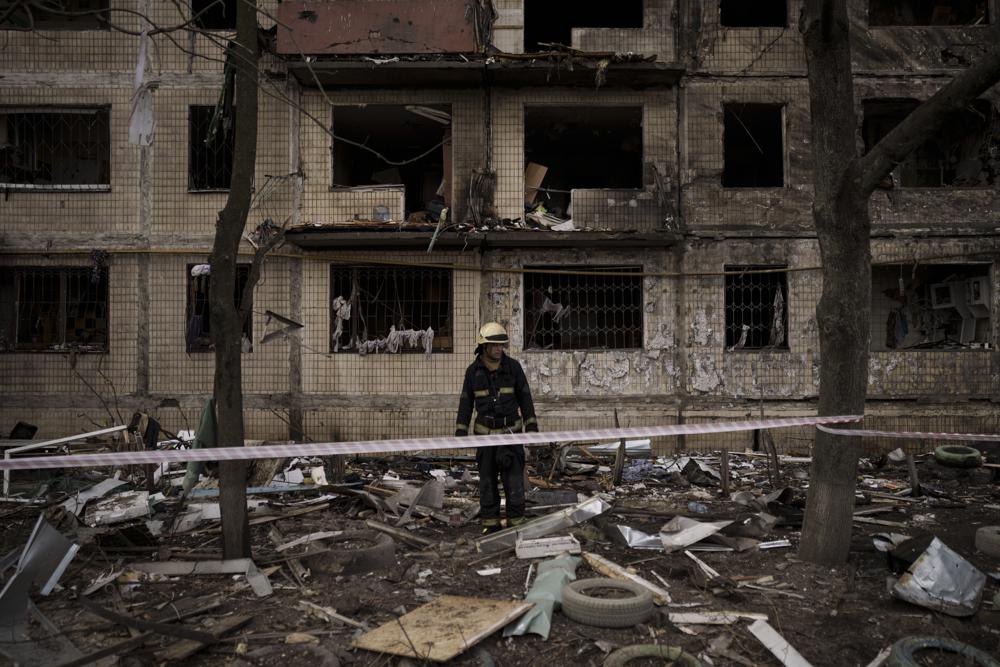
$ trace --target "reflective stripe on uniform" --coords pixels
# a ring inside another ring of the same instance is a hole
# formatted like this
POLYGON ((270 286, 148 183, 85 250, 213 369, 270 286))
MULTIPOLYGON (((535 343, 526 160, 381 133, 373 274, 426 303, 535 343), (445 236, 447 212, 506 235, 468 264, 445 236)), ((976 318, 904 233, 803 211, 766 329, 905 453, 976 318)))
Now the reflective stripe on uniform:
POLYGON ((461 430, 467 432, 469 431, 469 425, 467 424, 456 423, 456 430, 461 430))
POLYGON ((514 394, 514 388, 512 387, 502 387, 498 390, 500 394, 514 394))
POLYGON ((483 519, 481 523, 484 527, 500 526, 500 519, 483 519))
POLYGON ((536 417, 532 417, 525 420, 524 423, 526 425, 532 424, 536 424, 537 422, 536 417))
POLYGON ((479 398, 485 397, 489 396, 489 391, 490 390, 486 389, 484 390, 480 390, 474 391, 474 397, 479 398))

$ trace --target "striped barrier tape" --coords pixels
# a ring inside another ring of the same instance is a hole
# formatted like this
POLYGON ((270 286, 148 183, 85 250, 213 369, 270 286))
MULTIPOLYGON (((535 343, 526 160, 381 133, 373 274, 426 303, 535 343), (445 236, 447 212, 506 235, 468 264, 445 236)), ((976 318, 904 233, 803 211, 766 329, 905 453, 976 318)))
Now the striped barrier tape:
POLYGON ((829 428, 821 424, 817 424, 817 429, 834 435, 851 436, 882 437, 903 439, 907 438, 916 439, 967 441, 1000 441, 1000 435, 994 434, 959 433, 949 432, 904 432, 859 429, 855 430, 829 428))
POLYGON ((538 432, 475 436, 316 443, 199 449, 130 451, 6 459, 0 461, 0 470, 49 469, 193 462, 200 461, 225 461, 338 455, 371 454, 407 451, 425 451, 474 448, 521 444, 545 444, 553 442, 630 439, 660 436, 707 434, 830 424, 861 421, 863 416, 822 416, 705 423, 550 432, 538 432))

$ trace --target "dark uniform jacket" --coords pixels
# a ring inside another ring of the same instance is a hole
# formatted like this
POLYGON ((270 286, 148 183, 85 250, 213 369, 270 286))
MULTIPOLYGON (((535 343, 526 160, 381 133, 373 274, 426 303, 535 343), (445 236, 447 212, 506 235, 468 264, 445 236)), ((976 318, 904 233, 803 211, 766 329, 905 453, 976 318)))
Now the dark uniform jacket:
POLYGON ((495 373, 491 372, 479 357, 467 368, 460 398, 456 427, 456 436, 468 435, 470 431, 475 434, 485 434, 519 432, 523 429, 527 431, 538 431, 538 426, 530 390, 521 364, 504 354, 495 373), (471 423, 474 408, 476 413, 475 424, 471 423))

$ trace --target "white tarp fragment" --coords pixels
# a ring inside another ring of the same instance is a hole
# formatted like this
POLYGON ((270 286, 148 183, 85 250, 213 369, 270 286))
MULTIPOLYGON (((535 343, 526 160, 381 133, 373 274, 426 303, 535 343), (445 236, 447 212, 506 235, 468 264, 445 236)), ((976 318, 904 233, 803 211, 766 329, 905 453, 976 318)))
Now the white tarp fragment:
POLYGON ((968 561, 935 537, 925 550, 893 586, 892 593, 899 599, 953 616, 962 617, 974 615, 980 605, 987 577, 968 561))
POLYGON ((149 48, 150 38, 144 30, 140 36, 137 62, 134 79, 131 110, 129 120, 129 143, 134 145, 147 146, 152 145, 155 123, 153 112, 153 92, 155 84, 146 80, 146 75, 149 65, 149 48))

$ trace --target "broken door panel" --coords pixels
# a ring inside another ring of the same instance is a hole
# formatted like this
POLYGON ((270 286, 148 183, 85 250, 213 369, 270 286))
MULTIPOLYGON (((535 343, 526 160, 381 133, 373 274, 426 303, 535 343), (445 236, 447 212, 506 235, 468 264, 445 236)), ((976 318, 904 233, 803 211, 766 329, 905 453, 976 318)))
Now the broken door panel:
POLYGON ((278 7, 277 54, 292 56, 326 54, 350 55, 357 54, 472 53, 477 52, 473 16, 467 0, 424 0, 417 2, 406 0, 301 0, 282 2, 278 7))

